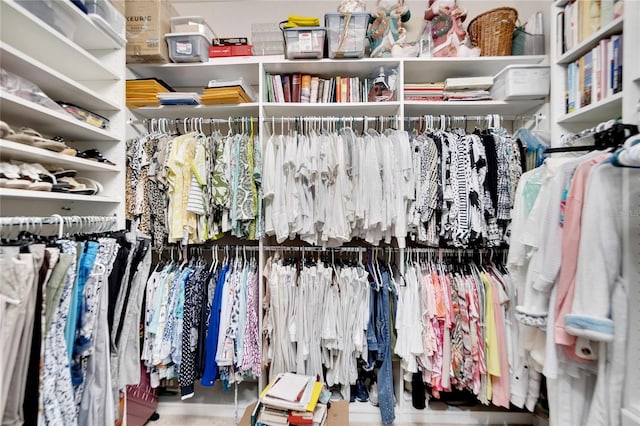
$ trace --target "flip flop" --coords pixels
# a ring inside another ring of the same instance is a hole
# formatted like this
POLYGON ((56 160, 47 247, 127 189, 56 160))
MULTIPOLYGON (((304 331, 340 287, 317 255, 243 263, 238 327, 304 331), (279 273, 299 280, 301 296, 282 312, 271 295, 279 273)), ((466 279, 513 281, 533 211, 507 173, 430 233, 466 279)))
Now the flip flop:
POLYGON ((90 160, 108 164, 112 165, 116 164, 107 159, 101 154, 99 150, 95 149, 89 149, 82 152, 78 152, 77 156, 81 158, 84 158, 90 160))

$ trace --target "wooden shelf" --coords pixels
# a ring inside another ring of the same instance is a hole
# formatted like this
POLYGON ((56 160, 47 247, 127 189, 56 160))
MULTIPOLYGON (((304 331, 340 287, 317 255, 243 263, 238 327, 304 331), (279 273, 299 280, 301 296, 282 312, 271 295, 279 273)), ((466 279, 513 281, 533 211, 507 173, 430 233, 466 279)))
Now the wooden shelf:
POLYGON ((68 77, 5 43, 0 42, 0 53, 2 60, 2 67, 8 71, 21 76, 36 84, 52 99, 68 102, 96 111, 118 111, 120 108, 118 104, 109 100, 92 90, 76 82, 68 77))
POLYGON ((53 136, 60 136, 68 140, 89 141, 107 141, 118 142, 119 138, 104 130, 78 120, 69 114, 53 110, 38 104, 26 100, 0 90, 0 115, 4 121, 8 122, 14 126, 23 126, 32 128, 43 134, 53 136))
POLYGON ((31 199, 48 200, 83 201, 99 203, 120 203, 121 200, 99 195, 81 195, 68 193, 36 191, 23 189, 0 188, 0 198, 7 199, 31 199))
POLYGON ((0 158, 4 160, 11 159, 26 162, 52 164, 68 169, 72 169, 80 171, 105 172, 120 172, 121 168, 116 166, 67 155, 7 140, 0 139, 0 158))
POLYGON ((564 53, 557 61, 558 64, 568 64, 578 59, 599 44, 600 40, 612 35, 622 33, 623 25, 623 17, 621 16, 613 21, 585 40, 581 42, 576 46, 567 52, 564 53))
POLYGON ((351 103, 263 103, 264 118, 287 116, 362 116, 366 115, 373 116, 384 116, 399 115, 400 102, 385 102, 371 103, 367 102, 351 103))
POLYGON ((405 117, 425 115, 437 115, 441 114, 450 115, 459 115, 463 116, 474 115, 501 114, 505 119, 513 119, 517 116, 522 115, 526 115, 544 104, 544 99, 537 100, 509 101, 439 101, 435 102, 427 101, 404 101, 404 113, 405 117))
POLYGON ((208 118, 225 118, 239 116, 253 116, 257 117, 259 113, 259 103, 253 103, 231 104, 209 105, 185 106, 168 106, 146 107, 131 109, 134 114, 141 118, 166 118, 171 119, 191 117, 208 118))
MULTIPOLYGON (((109 68, 80 46, 52 28, 13 0, 3 0, 0 4, 0 39, 19 50, 76 81, 119 80, 119 74, 109 68)), ((85 36, 79 32, 78 37, 85 36)))
POLYGON ((588 123, 592 123, 605 121, 619 117, 622 115, 622 106, 623 92, 620 92, 608 98, 579 109, 571 113, 566 114, 558 119, 558 123, 562 124, 571 123, 579 123, 583 122, 588 123))

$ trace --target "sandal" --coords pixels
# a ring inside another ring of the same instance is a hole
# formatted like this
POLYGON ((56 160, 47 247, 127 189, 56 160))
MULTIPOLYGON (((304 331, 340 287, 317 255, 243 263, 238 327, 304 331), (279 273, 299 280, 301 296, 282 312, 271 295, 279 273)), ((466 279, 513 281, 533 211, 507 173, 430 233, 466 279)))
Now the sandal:
POLYGON ((116 164, 112 162, 104 157, 103 156, 97 149, 89 149, 82 152, 78 152, 77 156, 81 158, 84 158, 90 160, 108 164, 112 165, 116 164))
POLYGON ((3 139, 7 136, 13 133, 13 131, 6 122, 0 120, 0 138, 4 138, 3 139))
POLYGON ((25 189, 50 192, 55 181, 55 177, 51 174, 39 164, 35 163, 21 163, 19 166, 22 177, 30 181, 29 186, 25 189))
POLYGON ((3 187, 15 189, 27 189, 30 183, 28 179, 22 179, 20 172, 20 166, 6 162, 0 162, 0 187, 3 187))
POLYGON ((19 129, 19 132, 7 135, 5 139, 12 141, 56 152, 61 152, 69 147, 63 142, 45 138, 38 132, 30 128, 23 127, 19 129))

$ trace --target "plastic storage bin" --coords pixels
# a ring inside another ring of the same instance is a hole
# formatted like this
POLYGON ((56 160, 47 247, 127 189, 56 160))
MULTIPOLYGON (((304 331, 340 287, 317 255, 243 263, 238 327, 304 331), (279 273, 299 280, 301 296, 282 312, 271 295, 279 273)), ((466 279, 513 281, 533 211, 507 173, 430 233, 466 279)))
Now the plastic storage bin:
POLYGON ((326 28, 322 27, 296 27, 294 28, 284 28, 283 31, 285 43, 285 57, 288 59, 307 59, 322 58, 324 53, 324 44, 326 32, 326 28))
POLYGON ((543 98, 549 95, 550 87, 550 71, 549 66, 527 65, 510 65, 494 76, 494 83, 491 89, 491 95, 494 100, 516 100, 539 99, 543 98))
POLYGON ((165 35, 169 50, 169 56, 173 62, 208 62, 210 42, 205 35, 198 33, 169 33, 165 35))
POLYGON ((366 32, 369 22, 370 14, 365 12, 360 12, 351 14, 329 13, 325 14, 325 25, 327 29, 328 47, 328 54, 329 58, 360 58, 364 57, 366 32))
POLYGON ((216 36, 213 30, 205 20, 205 19, 199 16, 182 16, 180 17, 175 17, 170 19, 171 29, 171 33, 199 33, 205 36, 210 44, 213 43, 213 40, 216 36))
POLYGON ((17 0, 16 2, 39 18, 51 27, 68 38, 73 40, 76 28, 73 20, 73 16, 69 14, 67 9, 56 4, 56 1, 46 0, 35 1, 31 0, 17 0))
POLYGON ((122 37, 125 35, 125 28, 126 22, 124 16, 107 0, 86 0, 85 5, 88 11, 88 15, 99 25, 104 26, 104 23, 117 34, 122 37))

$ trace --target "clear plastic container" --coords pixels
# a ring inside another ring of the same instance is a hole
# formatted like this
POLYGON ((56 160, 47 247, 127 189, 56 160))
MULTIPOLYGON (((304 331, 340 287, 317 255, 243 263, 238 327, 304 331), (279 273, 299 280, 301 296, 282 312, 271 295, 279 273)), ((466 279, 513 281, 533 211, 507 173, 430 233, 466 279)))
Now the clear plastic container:
POLYGON ((209 41, 210 44, 216 36, 216 34, 203 17, 197 16, 182 16, 178 17, 170 18, 171 29, 172 33, 199 33, 205 36, 209 41))
POLYGON ((164 35, 169 48, 169 56, 173 62, 208 62, 209 54, 209 47, 211 44, 205 35, 198 33, 169 33, 164 35))
POLYGON ((355 12, 350 14, 330 13, 325 14, 325 25, 327 29, 328 47, 328 54, 329 58, 364 58, 366 33, 368 27, 370 15, 365 12, 355 12))
POLYGON ((284 28, 283 31, 285 43, 285 57, 288 59, 319 59, 323 57, 324 51, 324 43, 326 32, 326 28, 322 27, 297 27, 295 28, 284 28))
POLYGON ((502 71, 495 75, 493 84, 491 88, 491 95, 494 100, 518 100, 541 99, 549 95, 550 87, 550 68, 546 65, 510 65, 505 67, 502 71))
POLYGON ((76 26, 74 23, 73 18, 65 9, 55 4, 57 2, 50 0, 41 0, 37 1, 29 0, 17 0, 17 3, 39 18, 51 27, 63 35, 72 40, 75 34, 76 26))
POLYGON ((126 22, 124 16, 107 0, 86 0, 85 3, 89 15, 96 15, 103 19, 118 35, 125 35, 125 26, 126 22))

